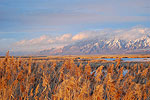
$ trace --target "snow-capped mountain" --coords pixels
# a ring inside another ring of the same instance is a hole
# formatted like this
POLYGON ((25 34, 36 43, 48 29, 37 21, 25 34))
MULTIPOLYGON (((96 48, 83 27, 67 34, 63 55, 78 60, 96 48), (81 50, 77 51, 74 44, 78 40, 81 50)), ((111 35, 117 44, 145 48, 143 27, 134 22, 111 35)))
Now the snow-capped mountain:
MULTIPOLYGON (((63 48, 48 50, 47 54, 61 54, 65 55, 76 54, 118 54, 135 53, 150 53, 150 37, 147 35, 144 36, 140 38, 138 38, 134 40, 126 40, 119 38, 121 39, 114 38, 116 39, 100 39, 96 38, 92 39, 89 40, 89 39, 76 42, 73 44, 67 45, 69 46, 64 46, 63 48)), ((42 52, 43 54, 46 52, 42 52)))

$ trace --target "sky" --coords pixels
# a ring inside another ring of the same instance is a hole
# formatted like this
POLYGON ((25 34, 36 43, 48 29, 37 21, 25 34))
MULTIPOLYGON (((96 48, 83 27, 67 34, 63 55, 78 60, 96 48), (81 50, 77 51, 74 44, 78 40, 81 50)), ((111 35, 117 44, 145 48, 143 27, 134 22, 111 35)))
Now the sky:
MULTIPOLYGON (((125 30, 131 30, 136 27, 141 28, 141 26, 143 30, 150 28, 150 0, 0 0, 0 51, 12 50, 13 51, 38 51, 55 47, 61 47, 67 45, 71 42, 74 42, 82 39, 87 38, 89 33, 104 34, 99 30, 120 30, 118 29, 125 30)), ((111 34, 111 31, 108 32, 108 36, 110 32, 111 34)))

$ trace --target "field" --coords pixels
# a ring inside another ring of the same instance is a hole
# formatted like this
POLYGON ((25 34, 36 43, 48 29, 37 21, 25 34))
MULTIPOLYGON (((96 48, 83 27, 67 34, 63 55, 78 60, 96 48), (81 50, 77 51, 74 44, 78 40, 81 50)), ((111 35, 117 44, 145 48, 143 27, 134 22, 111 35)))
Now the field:
POLYGON ((96 58, 103 58, 106 56, 62 56, 40 57, 15 57, 9 56, 9 51, 5 57, 0 57, 0 100, 150 100, 150 61, 144 62, 123 62, 120 58, 127 57, 131 58, 138 57, 149 58, 149 55, 109 55, 105 58, 116 58, 116 60, 114 61, 99 60, 96 58))

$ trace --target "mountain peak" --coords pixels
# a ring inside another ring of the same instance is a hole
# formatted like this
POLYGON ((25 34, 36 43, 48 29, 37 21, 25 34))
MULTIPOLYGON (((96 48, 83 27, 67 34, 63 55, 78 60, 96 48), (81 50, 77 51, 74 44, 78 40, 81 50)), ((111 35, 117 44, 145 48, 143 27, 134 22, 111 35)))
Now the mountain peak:
MULTIPOLYGON (((150 31, 150 30, 145 28, 141 28, 137 27, 138 28, 134 28, 127 30, 122 30, 116 31, 110 30, 113 32, 107 31, 109 32, 105 31, 95 32, 92 34, 92 32, 86 34, 87 36, 88 34, 88 38, 84 38, 83 40, 74 41, 70 44, 60 49, 56 49, 49 50, 50 54, 86 54, 113 54, 124 53, 128 53, 133 50, 134 51, 139 50, 137 51, 144 50, 150 50, 150 35, 148 34, 150 31)), ((85 33, 83 34, 85 35, 85 33)))
POLYGON ((147 36, 145 36, 138 39, 134 40, 113 39, 101 40, 86 40, 75 43, 73 45, 69 45, 64 47, 61 49, 52 49, 48 51, 50 55, 51 54, 112 54, 127 53, 125 52, 130 53, 127 51, 136 50, 141 50, 150 48, 150 38, 147 36))

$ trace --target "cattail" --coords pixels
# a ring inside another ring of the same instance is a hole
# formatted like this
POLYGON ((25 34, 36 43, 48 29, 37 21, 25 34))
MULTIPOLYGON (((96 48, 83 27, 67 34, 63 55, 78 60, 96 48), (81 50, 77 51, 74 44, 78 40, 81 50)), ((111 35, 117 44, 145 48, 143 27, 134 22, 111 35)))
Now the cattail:
POLYGON ((100 85, 96 86, 96 87, 94 91, 93 99, 96 100, 104 100, 104 92, 103 85, 100 85))
MULTIPOLYGON (((110 72, 113 77, 114 73, 114 65, 113 63, 110 67, 110 71, 112 72, 110 72)), ((116 64, 116 66, 117 66, 117 65, 116 64)))
POLYGON ((81 75, 81 71, 79 67, 75 66, 74 71, 76 76, 79 77, 81 75))
POLYGON ((25 88, 23 84, 20 84, 20 91, 23 92, 25 91, 25 88))
POLYGON ((91 67, 89 63, 85 66, 85 69, 84 70, 87 75, 90 75, 91 73, 91 67))
POLYGON ((30 94, 31 96, 35 95, 33 93, 33 89, 32 87, 30 94))
POLYGON ((136 94, 139 100, 141 100, 142 99, 142 95, 141 86, 140 84, 136 84, 135 87, 136 94))
POLYGON ((23 70, 21 70, 18 75, 17 78, 18 81, 22 81, 24 77, 23 74, 23 70))
POLYGON ((47 87, 48 81, 48 79, 46 75, 43 76, 43 81, 42 85, 43 87, 47 87))
POLYGON ((31 73, 31 68, 32 58, 30 58, 29 61, 28 71, 28 75, 32 74, 31 73))
POLYGON ((107 92, 109 100, 110 99, 112 99, 116 97, 117 91, 115 87, 114 81, 111 77, 111 73, 108 73, 106 80, 107 79, 106 85, 107 85, 106 93, 107 92))
POLYGON ((121 67, 119 71, 119 73, 120 75, 118 80, 122 80, 123 78, 123 71, 124 67, 121 67))
POLYGON ((9 59, 10 55, 9 56, 9 51, 7 51, 6 56, 7 59, 9 59))
POLYGON ((143 70, 141 75, 145 77, 146 77, 147 74, 149 69, 147 68, 143 70))
POLYGON ((60 82, 64 80, 64 76, 63 72, 60 72, 59 82, 60 80, 60 82))
POLYGON ((35 90, 35 95, 37 95, 39 91, 38 92, 39 88, 39 84, 38 84, 35 90))
POLYGON ((96 81, 99 81, 97 82, 101 81, 102 70, 104 66, 100 66, 96 71, 96 78, 95 76, 96 81))
POLYGON ((121 58, 117 59, 116 69, 117 68, 118 70, 121 63, 121 58))

